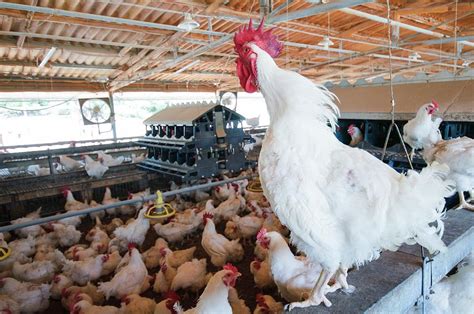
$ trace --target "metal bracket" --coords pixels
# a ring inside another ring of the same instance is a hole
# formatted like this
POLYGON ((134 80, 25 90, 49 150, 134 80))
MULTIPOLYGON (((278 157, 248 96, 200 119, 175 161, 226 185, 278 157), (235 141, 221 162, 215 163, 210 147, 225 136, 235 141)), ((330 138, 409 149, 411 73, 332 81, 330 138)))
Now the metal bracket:
POLYGON ((423 247, 421 247, 422 265, 422 273, 421 292, 421 296, 417 300, 417 305, 419 308, 421 304, 421 312, 424 314, 426 313, 426 305, 425 300, 429 300, 429 295, 434 293, 432 289, 433 282, 432 269, 432 263, 433 259, 429 256, 425 256, 423 247))

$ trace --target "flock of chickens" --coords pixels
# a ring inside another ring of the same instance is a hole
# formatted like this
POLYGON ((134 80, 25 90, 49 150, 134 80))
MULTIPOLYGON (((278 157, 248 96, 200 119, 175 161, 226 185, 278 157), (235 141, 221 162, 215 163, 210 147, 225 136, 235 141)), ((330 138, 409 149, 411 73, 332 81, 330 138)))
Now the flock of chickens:
MULTIPOLYGON (((277 287, 283 298, 289 301, 297 299, 301 293, 309 293, 320 268, 309 263, 304 256, 295 256, 288 245, 288 231, 273 213, 263 193, 247 189, 248 179, 210 189, 181 194, 167 201, 178 210, 174 217, 165 219, 148 219, 144 217, 148 204, 127 205, 90 214, 90 219, 79 216, 15 230, 14 234, 0 234, 0 247, 11 247, 11 256, 0 262, 0 312, 15 313, 47 312, 51 299, 60 300, 64 309, 74 313, 251 313, 244 300, 240 299, 235 285, 242 273, 253 275, 255 285, 260 292, 277 287), (243 263, 245 249, 254 251, 255 258, 245 264, 245 269, 237 269, 234 265, 243 263), (195 246, 184 247, 182 243, 189 243, 189 239, 201 239, 195 246), (144 245, 146 238, 155 240, 153 245, 144 245), (183 295, 190 300, 181 304, 180 299, 183 295), (87 224, 94 225, 88 230, 83 230, 87 224), (203 258, 195 258, 198 250, 203 258), (184 311, 184 305, 193 308, 184 311)), ((253 313, 280 313, 284 306, 268 294, 254 295, 256 303, 253 313)), ((65 204, 64 209, 68 212, 100 205, 93 200, 88 204, 76 200, 70 190, 64 190, 65 204)), ((11 224, 23 223, 40 217, 40 209, 14 221, 11 224)), ((100 204, 110 204, 120 201, 112 197, 111 189, 107 188, 100 204)), ((129 195, 129 199, 140 199, 151 192, 145 191, 129 195)), ((171 190, 180 188, 172 182, 171 190)))
MULTIPOLYGON (((98 179, 102 178, 104 174, 108 171, 110 167, 121 165, 127 159, 123 156, 119 156, 115 159, 113 156, 102 151, 97 151, 97 161, 88 155, 82 155, 80 161, 74 159, 65 155, 62 155, 58 157, 56 162, 53 163, 53 173, 58 173, 74 171, 84 169, 90 177, 98 179)), ((34 164, 27 167, 27 173, 37 176, 51 175, 49 167, 42 167, 38 164, 34 164)), ((144 153, 137 156, 133 152, 129 160, 133 163, 137 163, 142 161, 146 158, 144 153)))

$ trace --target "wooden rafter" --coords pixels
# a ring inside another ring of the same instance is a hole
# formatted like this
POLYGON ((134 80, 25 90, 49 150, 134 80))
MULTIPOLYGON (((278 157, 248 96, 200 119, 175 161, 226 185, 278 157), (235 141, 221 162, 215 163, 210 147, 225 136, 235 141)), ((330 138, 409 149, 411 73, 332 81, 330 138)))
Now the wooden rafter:
POLYGON ((160 43, 159 47, 137 62, 117 76, 109 85, 111 90, 116 90, 126 86, 137 80, 136 79, 136 72, 148 64, 150 61, 155 60, 161 56, 169 50, 169 48, 175 46, 180 39, 184 36, 185 32, 177 32, 166 39, 160 43))

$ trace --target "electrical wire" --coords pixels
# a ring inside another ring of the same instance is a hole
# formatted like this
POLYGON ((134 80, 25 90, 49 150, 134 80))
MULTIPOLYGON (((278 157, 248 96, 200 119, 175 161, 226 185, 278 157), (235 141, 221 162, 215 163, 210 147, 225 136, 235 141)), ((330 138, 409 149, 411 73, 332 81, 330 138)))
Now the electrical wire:
POLYGON ((32 109, 24 109, 12 108, 1 105, 0 104, 0 108, 7 110, 13 111, 28 112, 34 112, 39 111, 46 110, 63 105, 71 101, 76 100, 77 100, 77 96, 71 98, 54 105, 52 105, 48 107, 32 109))

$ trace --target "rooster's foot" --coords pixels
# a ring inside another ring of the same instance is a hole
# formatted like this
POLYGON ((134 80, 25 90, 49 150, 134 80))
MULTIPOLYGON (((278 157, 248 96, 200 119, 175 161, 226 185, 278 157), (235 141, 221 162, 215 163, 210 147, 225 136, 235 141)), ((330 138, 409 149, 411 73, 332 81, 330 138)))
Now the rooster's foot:
POLYGON ((349 284, 347 288, 342 288, 341 291, 346 294, 351 294, 356 290, 354 286, 350 285, 349 284))
POLYGON ((474 211, 474 205, 470 204, 467 202, 463 202, 455 209, 466 209, 472 211, 474 211))
MULTIPOLYGON (((472 211, 474 211, 474 205, 470 204, 466 201, 464 196, 464 192, 460 191, 462 192, 458 192, 460 203, 458 207, 455 209, 462 209, 460 208, 466 209, 472 211)), ((473 191, 470 191, 470 195, 471 193, 473 191)))
POLYGON ((332 304, 324 295, 322 296, 314 296, 314 297, 304 301, 300 302, 293 302, 285 306, 285 310, 290 311, 295 308, 303 308, 313 306, 317 306, 324 302, 325 307, 330 307, 332 304))

